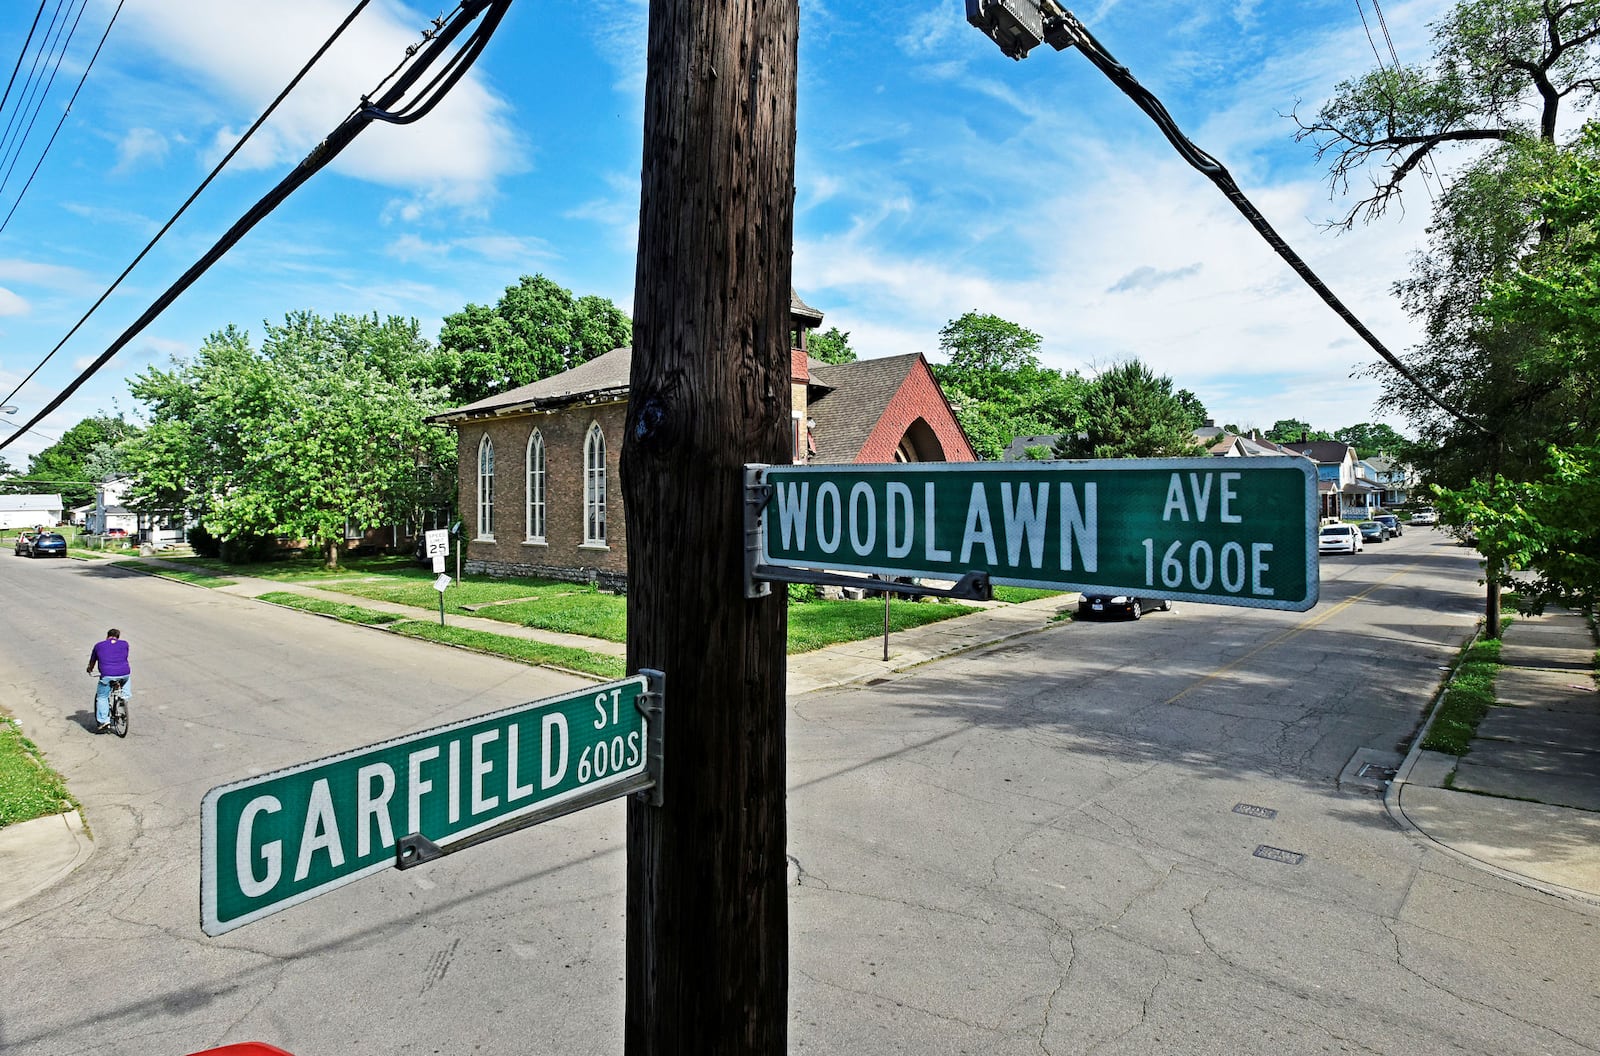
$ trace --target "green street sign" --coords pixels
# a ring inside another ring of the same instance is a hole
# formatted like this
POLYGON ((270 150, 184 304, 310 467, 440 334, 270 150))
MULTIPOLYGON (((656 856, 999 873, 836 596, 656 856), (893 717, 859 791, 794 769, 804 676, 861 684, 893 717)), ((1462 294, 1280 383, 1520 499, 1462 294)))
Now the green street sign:
POLYGON ((1318 598, 1316 466, 1307 459, 1284 456, 1253 458, 1193 458, 985 463, 931 463, 746 467, 761 512, 753 575, 778 580, 785 568, 952 580, 970 572, 986 572, 994 584, 1077 590, 1299 611, 1311 608, 1318 598))
POLYGON ((414 864, 419 847, 432 856, 636 791, 660 788, 660 675, 649 673, 563 695, 543 699, 213 788, 202 802, 201 923, 205 934, 215 936, 381 870, 414 864))

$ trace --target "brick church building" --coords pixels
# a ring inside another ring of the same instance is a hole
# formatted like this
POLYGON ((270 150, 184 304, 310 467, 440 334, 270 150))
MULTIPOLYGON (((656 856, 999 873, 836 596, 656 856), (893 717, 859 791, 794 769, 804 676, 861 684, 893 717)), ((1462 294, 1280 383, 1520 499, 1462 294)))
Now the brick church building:
MULTIPOLYGON (((629 392, 631 349, 621 347, 562 373, 434 416, 430 420, 457 430, 461 510, 467 571, 554 578, 624 589, 627 569, 627 530, 618 470, 629 392)), ((823 314, 792 297, 791 320, 796 345, 791 358, 794 463, 973 462, 976 456, 923 356, 914 354, 842 364, 825 364, 807 356, 808 332, 820 324, 823 314)))

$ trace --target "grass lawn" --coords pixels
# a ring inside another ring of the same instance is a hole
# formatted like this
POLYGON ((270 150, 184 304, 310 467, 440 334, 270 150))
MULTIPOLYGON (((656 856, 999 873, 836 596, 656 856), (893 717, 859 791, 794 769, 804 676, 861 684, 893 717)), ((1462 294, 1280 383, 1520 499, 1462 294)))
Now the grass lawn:
POLYGON ((411 620, 392 614, 286 592, 269 592, 259 596, 258 600, 335 617, 347 622, 383 626, 394 633, 440 642, 541 666, 550 666, 592 674, 605 679, 618 679, 626 676, 624 659, 580 649, 500 635, 421 620, 411 620))
MULTIPOLYGON (((451 584, 444 596, 446 615, 468 615, 540 629, 620 642, 626 641, 626 598, 582 584, 533 578, 473 578, 451 584)), ((230 565, 214 559, 190 558, 178 559, 195 567, 278 581, 304 583, 346 595, 414 607, 423 626, 438 626, 422 614, 438 613, 439 595, 433 586, 435 574, 403 556, 351 558, 338 572, 325 572, 314 558, 246 565, 230 565)), ((788 653, 801 653, 833 644, 875 637, 883 632, 882 600, 790 602, 788 653)), ((891 607, 891 632, 963 615, 973 610, 960 604, 895 600, 891 607)), ((1000 587, 996 593, 1002 600, 1016 602, 1050 595, 1056 592, 1000 587)), ((304 599, 280 603, 307 607, 304 599)))
MULTIPOLYGON (((883 632, 884 614, 881 598, 858 601, 829 601, 789 602, 788 654, 803 653, 830 645, 880 636, 883 632)), ((890 633, 969 614, 976 609, 971 606, 942 602, 915 602, 896 600, 890 607, 890 633)))
POLYGON ((172 557, 168 559, 199 568, 206 568, 223 573, 282 582, 313 582, 373 574, 401 574, 413 572, 432 581, 432 574, 417 566, 410 557, 403 555, 378 555, 341 558, 341 566, 333 570, 324 569, 321 557, 297 557, 275 561, 251 563, 229 563, 220 559, 191 556, 172 557))
POLYGON ((0 827, 76 808, 77 804, 60 776, 45 763, 37 746, 22 734, 16 722, 8 717, 0 716, 0 827))
POLYGON ((1050 597, 1065 597, 1064 592, 1057 590, 1004 586, 994 586, 993 591, 994 600, 1013 604, 1050 597))
MULTIPOLYGON (((199 570, 177 569, 135 560, 121 560, 114 563, 114 567, 126 568, 142 573, 209 588, 214 588, 234 584, 236 581, 209 570, 199 570)), ((94 556, 110 556, 108 555, 90 555, 94 556)))
POLYGON ((1422 747, 1426 749, 1460 756, 1466 753, 1479 723, 1495 703, 1494 681, 1498 670, 1501 641, 1497 639, 1485 639, 1471 643, 1445 690, 1441 705, 1422 747))

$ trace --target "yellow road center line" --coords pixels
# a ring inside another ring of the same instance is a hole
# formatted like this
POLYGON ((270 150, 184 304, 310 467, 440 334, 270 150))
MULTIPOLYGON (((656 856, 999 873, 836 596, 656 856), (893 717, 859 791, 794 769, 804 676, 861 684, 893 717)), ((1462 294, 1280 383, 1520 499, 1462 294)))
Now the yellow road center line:
POLYGON ((1360 601, 1370 596, 1373 592, 1415 568, 1415 564, 1400 569, 1357 594, 1305 620, 1301 623, 1197 680, 1164 702, 1171 705, 1192 691, 1224 675, 1245 663, 1258 654, 1320 625, 1360 601))

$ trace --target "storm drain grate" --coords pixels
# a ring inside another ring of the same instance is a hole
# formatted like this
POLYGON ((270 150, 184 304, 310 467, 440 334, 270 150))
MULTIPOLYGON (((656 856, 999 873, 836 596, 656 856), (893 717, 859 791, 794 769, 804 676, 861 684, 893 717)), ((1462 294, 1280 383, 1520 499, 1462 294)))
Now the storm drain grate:
POLYGON ((1231 809, 1234 813, 1262 819, 1274 819, 1278 813, 1276 809, 1240 802, 1231 809))
POLYGON ((1370 762, 1362 765, 1357 773, 1358 777, 1384 781, 1390 781, 1396 776, 1398 768, 1370 762))
POLYGON ((1301 864, 1305 858, 1304 854, 1266 845, 1258 845, 1253 854, 1257 857, 1286 864, 1301 864))
POLYGON ((891 681, 891 679, 883 677, 876 677, 868 680, 865 684, 868 686, 875 686, 885 684, 891 681))

